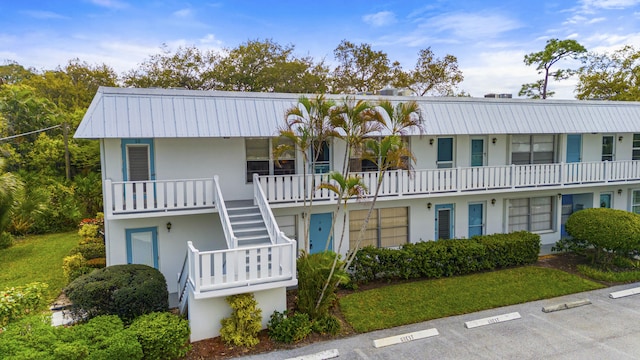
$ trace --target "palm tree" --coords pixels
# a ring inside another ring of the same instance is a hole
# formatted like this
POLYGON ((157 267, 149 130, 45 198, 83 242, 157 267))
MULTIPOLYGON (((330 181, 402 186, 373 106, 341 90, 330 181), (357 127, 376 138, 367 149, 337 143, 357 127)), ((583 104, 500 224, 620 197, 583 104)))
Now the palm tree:
MULTIPOLYGON (((323 142, 327 140, 331 132, 329 124, 330 109, 335 105, 333 101, 325 99, 324 95, 317 95, 313 100, 304 96, 300 97, 297 105, 287 110, 285 114, 286 125, 278 131, 280 136, 290 140, 290 144, 280 144, 274 150, 274 158, 278 159, 284 154, 297 150, 301 155, 303 162, 303 191, 304 223, 304 241, 301 248, 306 250, 309 236, 310 209, 313 202, 313 193, 308 191, 307 168, 314 169, 323 142)), ((315 186, 312 181, 312 190, 315 186)))
MULTIPOLYGON (((16 205, 16 195, 23 186, 22 182, 12 173, 6 172, 0 175, 0 233, 4 232, 7 228, 11 220, 11 214, 16 205)), ((4 165, 4 161, 0 158, 0 169, 2 169, 4 165)))
POLYGON ((376 164, 378 168, 378 173, 376 186, 367 215, 364 220, 354 247, 348 251, 344 265, 345 269, 349 267, 355 256, 363 238, 377 200, 385 174, 388 170, 399 169, 411 170, 411 161, 415 162, 415 158, 402 140, 401 136, 406 134, 413 129, 418 129, 419 133, 423 134, 423 119, 419 105, 414 101, 406 103, 398 103, 395 107, 389 101, 381 101, 376 108, 379 123, 384 125, 385 129, 389 134, 379 140, 370 138, 365 141, 364 157, 376 164))

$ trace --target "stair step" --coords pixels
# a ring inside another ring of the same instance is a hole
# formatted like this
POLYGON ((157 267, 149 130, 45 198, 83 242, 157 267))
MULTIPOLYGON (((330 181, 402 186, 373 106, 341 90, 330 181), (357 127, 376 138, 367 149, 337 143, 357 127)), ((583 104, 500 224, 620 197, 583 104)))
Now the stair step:
POLYGON ((268 234, 266 227, 262 226, 264 227, 256 227, 248 228, 234 229, 234 234, 241 234, 253 232, 258 232, 266 234, 268 234))
POLYGON ((258 212, 259 214, 260 210, 259 207, 255 206, 244 206, 242 207, 233 207, 227 208, 227 211, 230 212, 236 212, 240 211, 251 212, 258 212))
POLYGON ((260 224, 264 224, 264 221, 261 219, 257 219, 255 220, 251 220, 233 221, 231 223, 232 227, 238 225, 245 225, 260 224))

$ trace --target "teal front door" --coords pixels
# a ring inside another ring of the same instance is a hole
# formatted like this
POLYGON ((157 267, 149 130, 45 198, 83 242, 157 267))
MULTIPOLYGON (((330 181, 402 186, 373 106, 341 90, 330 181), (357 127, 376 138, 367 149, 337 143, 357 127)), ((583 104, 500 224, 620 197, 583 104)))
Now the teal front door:
POLYGON ((453 204, 443 204, 441 205, 436 205, 435 209, 436 215, 435 222, 436 232, 435 237, 437 240, 442 239, 452 239, 454 236, 454 211, 453 204))
POLYGON ((473 204, 469 204, 469 214, 468 218, 469 224, 468 233, 468 237, 471 238, 478 235, 483 235, 484 230, 484 223, 483 225, 484 219, 484 207, 482 203, 477 203, 473 204))
POLYGON ((582 147, 582 136, 579 134, 568 134, 567 137, 567 149, 566 162, 571 163, 580 162, 582 157, 581 151, 582 147))
POLYGON ((320 252, 324 252, 327 247, 327 243, 328 241, 328 250, 333 250, 332 242, 333 239, 331 235, 332 217, 332 213, 323 213, 319 214, 312 214, 310 218, 309 231, 309 252, 312 254, 320 252))
POLYGON ((157 227, 146 228, 126 229, 126 236, 127 258, 127 264, 144 264, 158 269, 158 254, 157 231, 157 227))

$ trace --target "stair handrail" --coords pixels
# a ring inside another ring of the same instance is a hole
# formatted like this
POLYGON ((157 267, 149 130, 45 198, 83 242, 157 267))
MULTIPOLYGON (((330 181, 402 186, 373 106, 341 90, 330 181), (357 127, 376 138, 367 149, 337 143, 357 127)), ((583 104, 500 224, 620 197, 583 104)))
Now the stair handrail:
POLYGON ((285 243, 290 243, 292 242, 279 228, 276 221, 260 183, 258 174, 253 173, 254 195, 254 201, 260 210, 272 244, 285 243))
POLYGON ((186 303, 187 286, 189 277, 187 269, 189 253, 189 249, 185 254, 185 258, 181 269, 178 275, 178 301, 180 313, 183 313, 186 303))
POLYGON ((238 247, 238 241, 235 235, 231 226, 231 222, 229 218, 227 210, 219 184, 219 178, 216 174, 214 177, 214 195, 215 203, 217 207, 228 248, 231 249, 238 247))

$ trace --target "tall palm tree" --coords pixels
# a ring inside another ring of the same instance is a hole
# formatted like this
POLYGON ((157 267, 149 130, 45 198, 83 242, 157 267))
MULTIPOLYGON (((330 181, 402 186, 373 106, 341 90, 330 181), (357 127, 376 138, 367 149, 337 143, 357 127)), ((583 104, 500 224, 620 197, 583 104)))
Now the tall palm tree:
MULTIPOLYGON (((322 95, 318 95, 312 100, 304 96, 300 97, 297 105, 287 110, 285 116, 286 124, 279 131, 280 136, 290 140, 290 144, 280 144, 274 148, 274 159, 279 159, 283 154, 290 153, 297 150, 303 161, 303 192, 304 224, 304 240, 301 248, 306 251, 309 238, 310 209, 313 202, 313 192, 309 192, 309 185, 307 179, 307 168, 313 170, 322 146, 331 133, 329 122, 330 110, 335 104, 333 100, 327 99, 322 95)), ((315 187, 312 180, 311 189, 315 187)))

